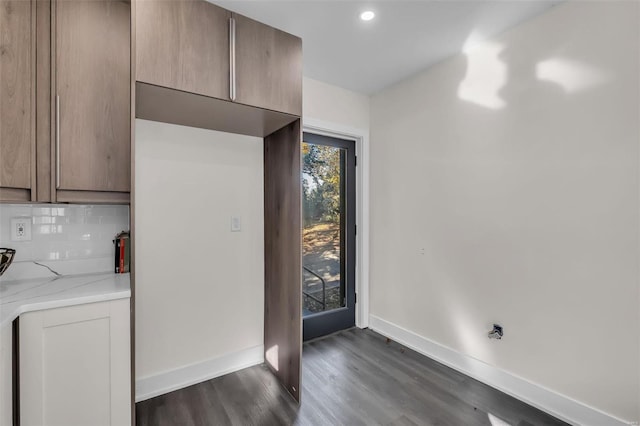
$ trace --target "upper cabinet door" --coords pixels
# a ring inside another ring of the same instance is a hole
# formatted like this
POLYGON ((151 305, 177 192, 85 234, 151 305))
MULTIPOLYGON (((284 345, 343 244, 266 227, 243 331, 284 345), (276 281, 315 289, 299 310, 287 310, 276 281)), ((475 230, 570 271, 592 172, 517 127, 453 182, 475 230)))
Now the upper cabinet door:
POLYGON ((130 192, 130 83, 130 5, 122 1, 108 0, 92 0, 70 1, 60 0, 55 3, 55 83, 57 111, 57 189, 63 190, 130 192))
POLYGON ((3 189, 0 193, 0 200, 27 201, 31 199, 31 189, 34 183, 35 139, 35 80, 35 2, 19 0, 2 0, 0 6, 0 185, 3 189))
POLYGON ((166 1, 160 0, 138 0, 135 5, 136 55, 136 80, 142 82, 222 99, 229 99, 230 62, 229 57, 229 19, 232 15, 228 11, 205 1, 181 0, 166 1))
POLYGON ((236 79, 236 102, 271 110, 283 112, 298 116, 302 116, 302 39, 240 15, 234 14, 236 25, 235 45, 236 57, 235 71, 236 79))

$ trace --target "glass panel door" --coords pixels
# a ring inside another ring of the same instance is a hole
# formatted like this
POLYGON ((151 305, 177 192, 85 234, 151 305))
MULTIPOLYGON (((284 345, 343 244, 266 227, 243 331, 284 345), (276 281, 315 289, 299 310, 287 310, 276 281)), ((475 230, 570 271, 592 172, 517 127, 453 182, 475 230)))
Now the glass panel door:
POLYGON ((303 194, 303 280, 302 284, 303 300, 303 332, 305 340, 353 326, 355 322, 355 143, 351 141, 308 133, 304 133, 302 150, 303 162, 302 176, 303 194))

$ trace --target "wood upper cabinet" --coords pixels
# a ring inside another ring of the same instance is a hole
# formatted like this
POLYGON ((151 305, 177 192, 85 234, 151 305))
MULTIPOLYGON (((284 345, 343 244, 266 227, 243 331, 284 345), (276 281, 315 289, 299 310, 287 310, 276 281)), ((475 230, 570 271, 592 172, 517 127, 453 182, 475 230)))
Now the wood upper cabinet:
POLYGON ((283 112, 298 116, 302 116, 302 40, 297 37, 238 14, 234 14, 236 25, 235 47, 236 57, 235 69, 236 91, 236 102, 271 110, 283 112))
POLYGON ((130 83, 130 4, 121 1, 101 0, 61 1, 54 2, 55 28, 55 63, 53 68, 55 97, 54 108, 56 115, 56 158, 55 183, 58 201, 101 201, 92 196, 86 197, 66 191, 129 192, 131 179, 130 138, 130 83))
POLYGON ((32 199, 32 191, 35 187, 35 1, 13 0, 2 0, 0 4, 0 201, 28 201, 32 199))
POLYGON ((136 4, 136 80, 142 82, 222 99, 229 99, 230 62, 229 51, 229 20, 231 12, 201 0, 174 0, 170 1, 156 0, 138 0, 136 4))
POLYGON ((130 67, 130 4, 121 1, 99 0, 60 1, 54 0, 0 0, 0 201, 75 202, 128 202, 130 187, 131 72, 130 67))
MULTIPOLYGON (((298 116, 302 114, 302 44, 301 39, 238 14, 233 13, 202 0, 136 0, 135 5, 136 59, 136 81, 143 83, 196 94, 275 112, 298 116), (230 21, 232 17, 235 22, 235 32, 230 21)), ((164 112, 150 115, 166 117, 168 113, 164 112)), ((186 121, 176 118, 172 121, 182 124, 186 121)), ((171 106, 157 106, 169 110, 171 106)))

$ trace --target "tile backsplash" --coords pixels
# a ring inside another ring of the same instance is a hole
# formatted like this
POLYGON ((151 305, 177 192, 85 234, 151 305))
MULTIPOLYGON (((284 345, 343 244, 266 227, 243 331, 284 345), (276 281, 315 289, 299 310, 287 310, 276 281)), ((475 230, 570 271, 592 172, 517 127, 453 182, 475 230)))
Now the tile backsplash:
POLYGON ((113 269, 114 248, 113 239, 121 231, 129 229, 129 206, 125 205, 14 204, 0 204, 0 246, 16 249, 14 263, 3 276, 4 280, 22 278, 21 271, 26 273, 19 263, 45 263, 49 266, 56 265, 69 274, 75 272, 68 268, 79 268, 77 273, 96 272, 105 272, 113 269), (11 220, 16 218, 29 218, 31 223, 31 241, 12 241, 11 228, 11 220))

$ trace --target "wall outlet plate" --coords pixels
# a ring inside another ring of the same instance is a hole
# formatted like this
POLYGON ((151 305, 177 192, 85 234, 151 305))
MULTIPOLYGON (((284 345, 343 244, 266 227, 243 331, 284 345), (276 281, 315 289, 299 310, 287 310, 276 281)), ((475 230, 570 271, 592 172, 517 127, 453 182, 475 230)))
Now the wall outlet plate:
POLYGON ((20 217, 16 218, 11 218, 11 241, 31 241, 31 223, 32 219, 29 217, 20 217))
POLYGON ((232 216, 231 219, 231 231, 234 232, 240 232, 241 230, 241 218, 238 216, 232 216))

